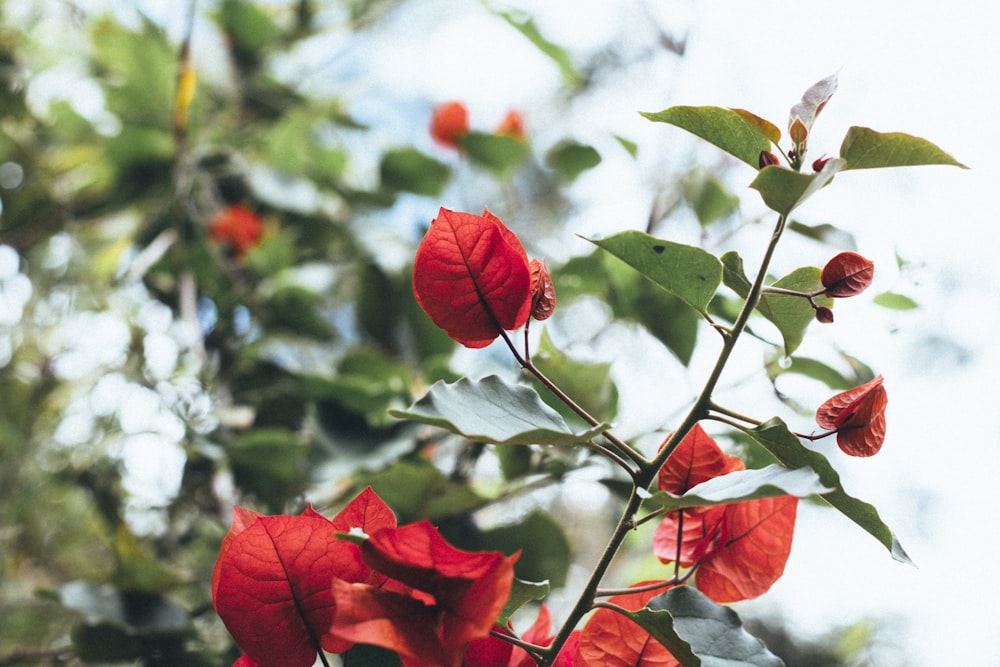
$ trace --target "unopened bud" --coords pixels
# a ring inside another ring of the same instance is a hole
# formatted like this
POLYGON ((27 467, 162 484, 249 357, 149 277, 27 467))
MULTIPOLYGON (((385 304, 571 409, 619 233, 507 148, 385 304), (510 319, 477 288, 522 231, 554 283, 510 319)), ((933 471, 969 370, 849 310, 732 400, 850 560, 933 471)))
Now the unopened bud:
POLYGON ((778 165, 779 161, 778 157, 774 154, 768 151, 761 151, 759 157, 759 168, 763 169, 764 167, 778 165))
POLYGON ((824 306, 817 306, 815 310, 815 316, 816 320, 824 324, 833 323, 834 319, 834 315, 831 308, 824 306))
POLYGON ((813 171, 817 173, 821 171, 832 158, 826 156, 822 156, 824 157, 817 158, 812 164, 813 171))

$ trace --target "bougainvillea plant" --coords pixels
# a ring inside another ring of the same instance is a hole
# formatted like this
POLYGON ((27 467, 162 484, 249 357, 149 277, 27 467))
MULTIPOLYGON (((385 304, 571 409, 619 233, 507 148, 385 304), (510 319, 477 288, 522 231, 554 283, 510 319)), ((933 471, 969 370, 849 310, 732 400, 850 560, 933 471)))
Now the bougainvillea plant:
MULTIPOLYGON (((822 267, 803 267, 775 281, 768 270, 793 210, 844 171, 926 164, 962 165, 928 141, 908 135, 850 127, 836 157, 814 159, 809 173, 802 172, 814 122, 837 88, 835 76, 811 86, 790 112, 786 149, 778 126, 742 109, 678 106, 643 116, 690 131, 740 160, 756 172, 750 186, 776 214, 775 228, 752 278, 734 251, 717 257, 701 249, 631 230, 591 241, 673 297, 718 336, 718 356, 700 390, 656 451, 647 452, 623 437, 550 378, 532 359, 530 325, 554 314, 557 284, 542 261, 530 260, 519 238, 489 209, 478 214, 441 209, 417 250, 413 272, 414 295, 427 316, 454 340, 469 348, 483 348, 501 339, 532 385, 512 384, 495 377, 436 384, 411 407, 391 414, 483 442, 509 447, 527 445, 582 446, 620 468, 630 483, 617 525, 559 626, 552 629, 549 607, 540 604, 535 622, 518 634, 510 617, 521 605, 545 599, 549 586, 518 580, 513 571, 519 556, 539 545, 526 542, 517 553, 463 551, 450 545, 426 519, 399 527, 390 508, 369 488, 331 520, 310 509, 298 516, 264 516, 237 508, 211 582, 215 607, 245 654, 238 665, 304 666, 364 643, 395 652, 402 665, 485 666, 781 665, 781 661, 743 627, 735 611, 724 605, 763 595, 781 577, 791 550, 799 498, 813 497, 832 506, 880 542, 898 561, 909 562, 906 552, 872 506, 846 493, 831 462, 810 443, 833 434, 843 453, 863 457, 875 455, 885 442, 887 397, 881 374, 830 398, 815 410, 820 433, 795 433, 778 417, 762 421, 719 403, 715 391, 733 351, 754 316, 771 322, 780 334, 785 355, 794 353, 812 319, 832 324, 834 300, 857 296, 872 284, 875 264, 855 252, 839 252, 822 267), (663 565, 661 578, 605 587, 604 580, 627 535, 650 520, 658 522, 650 548, 663 565), (702 425, 715 422, 733 428, 770 453, 771 464, 760 467, 722 448, 702 425), (536 387, 554 396, 584 426, 574 427, 541 400, 536 387), (739 308, 727 311, 714 305, 724 287, 737 296, 739 308), (523 341, 517 343, 510 333, 524 328, 523 341)), ((436 111, 432 132, 437 140, 454 147, 468 129, 465 108, 451 104, 436 111)), ((506 120, 500 131, 518 136, 521 124, 506 120)))

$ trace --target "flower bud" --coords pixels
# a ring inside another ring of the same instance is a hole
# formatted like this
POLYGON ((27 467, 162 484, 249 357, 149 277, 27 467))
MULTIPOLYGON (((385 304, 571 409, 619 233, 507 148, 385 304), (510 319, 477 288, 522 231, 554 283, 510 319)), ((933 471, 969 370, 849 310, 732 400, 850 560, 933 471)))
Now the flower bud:
POLYGON ((768 151, 761 151, 759 158, 759 168, 762 169, 768 166, 779 165, 779 158, 773 153, 768 151))
POLYGON ((832 158, 825 155, 821 157, 816 159, 812 164, 812 168, 814 172, 820 172, 825 166, 832 158))
POLYGON ((834 322, 834 315, 831 308, 824 306, 817 306, 815 310, 815 316, 816 320, 825 324, 834 322))

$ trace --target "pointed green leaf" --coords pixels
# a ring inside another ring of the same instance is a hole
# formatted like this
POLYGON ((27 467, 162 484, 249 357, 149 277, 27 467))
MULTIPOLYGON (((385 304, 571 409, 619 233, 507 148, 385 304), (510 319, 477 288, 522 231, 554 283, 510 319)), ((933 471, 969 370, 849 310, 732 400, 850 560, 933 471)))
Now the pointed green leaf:
POLYGON ((728 190, 722 182, 713 175, 704 173, 695 172, 684 184, 684 197, 688 204, 694 212, 701 226, 706 226, 733 213, 739 207, 739 198, 728 190))
MULTIPOLYGON (((802 297, 763 292, 756 309, 777 327, 782 336, 786 355, 790 355, 801 345, 806 327, 813 321, 815 312, 807 299, 802 297)), ((815 267, 802 267, 777 281, 772 286, 789 290, 810 293, 823 288, 820 280, 821 270, 815 267)), ((832 307, 833 298, 818 296, 813 298, 817 305, 832 307)))
POLYGON ((744 270, 743 261, 740 255, 734 251, 729 251, 722 255, 720 259, 723 265, 723 283, 743 298, 747 297, 753 285, 746 275, 744 270))
POLYGON ((827 185, 833 178, 836 173, 844 169, 847 163, 841 159, 830 159, 819 173, 806 174, 778 166, 768 166, 761 170, 749 187, 758 190, 767 206, 778 213, 786 216, 809 197, 827 185))
POLYGON ((557 173, 561 179, 567 182, 573 182, 581 173, 598 165, 602 159, 598 151, 591 146, 567 139, 559 142, 546 153, 545 160, 546 165, 557 173))
POLYGON ((743 429, 747 434, 773 454, 781 463, 790 468, 808 466, 815 470, 822 484, 834 490, 819 496, 872 535, 889 550, 893 558, 901 562, 913 564, 894 534, 881 519, 876 508, 847 494, 843 489, 838 473, 821 453, 808 448, 790 431, 782 420, 776 417, 752 429, 743 429))
POLYGON ((606 250, 634 268, 658 285, 681 299, 700 313, 705 313, 708 304, 714 295, 722 279, 722 265, 718 258, 699 248, 661 240, 638 231, 626 231, 601 240, 591 241, 596 245, 606 250))
POLYGON ((820 381, 832 390, 843 391, 864 383, 849 379, 832 367, 818 360, 804 357, 792 357, 787 365, 780 362, 778 356, 767 363, 765 369, 769 378, 773 381, 780 375, 791 373, 798 374, 820 381))
POLYGON ((582 82, 582 77, 576 70, 567 51, 558 45, 548 40, 542 33, 532 18, 519 11, 501 11, 491 10, 506 21, 510 25, 517 30, 558 66, 563 78, 571 88, 577 88, 582 82))
POLYGON ((551 587, 549 581, 531 582, 515 577, 508 600, 497 621, 498 625, 504 626, 513 614, 524 605, 530 602, 536 602, 544 600, 549 594, 551 587))
POLYGON ((772 142, 768 135, 774 133, 756 121, 748 120, 746 111, 710 106, 675 106, 659 112, 641 112, 641 115, 650 120, 674 125, 688 131, 720 148, 753 167, 758 169, 760 152, 770 150, 772 142))
POLYGON ((711 666, 742 667, 782 667, 783 662, 769 651, 761 641, 746 631, 738 615, 730 608, 717 604, 691 586, 677 586, 652 599, 645 608, 625 614, 649 633, 666 648, 683 667, 711 666))
POLYGON ((859 169, 927 165, 947 165, 968 168, 931 142, 921 138, 899 132, 881 133, 867 128, 854 126, 850 128, 841 145, 840 155, 847 163, 846 169, 859 169))
POLYGON ((821 483, 817 473, 810 467, 790 469, 774 464, 764 468, 737 471, 716 477, 696 485, 680 496, 663 491, 656 492, 653 496, 667 512, 686 508, 728 504, 757 499, 788 495, 804 497, 826 493, 832 490, 821 483))
POLYGON ((559 414, 545 404, 534 390, 526 386, 509 384, 493 374, 476 382, 465 378, 450 384, 440 381, 431 386, 426 395, 406 410, 389 410, 392 416, 440 427, 471 439, 498 444, 533 444, 570 445, 588 441, 609 427, 606 423, 575 434, 559 414))

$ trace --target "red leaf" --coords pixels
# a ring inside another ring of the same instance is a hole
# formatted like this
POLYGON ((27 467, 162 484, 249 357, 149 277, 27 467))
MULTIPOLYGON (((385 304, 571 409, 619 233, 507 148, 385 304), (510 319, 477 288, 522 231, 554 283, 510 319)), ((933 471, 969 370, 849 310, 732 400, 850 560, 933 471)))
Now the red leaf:
POLYGON ((745 465, 739 457, 725 454, 697 422, 671 454, 658 474, 658 489, 680 496, 696 485, 727 473, 744 469, 745 465))
POLYGON ((415 261, 413 279, 415 294, 418 302, 433 322, 459 343, 471 348, 487 347, 503 330, 514 330, 525 324, 531 311, 531 277, 526 253, 515 235, 487 210, 481 216, 442 208, 418 248, 415 261))
POLYGON ((345 639, 383 646, 414 660, 436 660, 447 667, 460 664, 462 654, 471 640, 487 636, 508 599, 513 578, 513 566, 517 556, 507 557, 498 552, 467 552, 454 548, 444 540, 429 522, 423 521, 398 528, 386 528, 373 532, 362 548, 363 559, 369 567, 414 590, 399 592, 362 585, 347 586, 334 581, 333 594, 338 603, 330 631, 345 639))
POLYGON ((887 395, 883 385, 883 377, 880 375, 869 382, 831 397, 818 408, 815 421, 823 428, 837 430, 837 445, 846 453, 853 456, 872 456, 879 451, 884 441, 886 429, 885 412, 887 404, 887 395))
MULTIPOLYGON (((573 667, 676 667, 680 665, 666 649, 643 629, 626 617, 611 609, 598 608, 582 629, 573 667)), ((635 611, 644 607, 650 599, 664 592, 663 587, 654 590, 613 596, 607 601, 630 611, 635 611)), ((647 582, 634 585, 640 586, 647 582)))
POLYGON ((212 593, 215 608, 239 646, 260 667, 283 665, 313 665, 319 646, 332 653, 344 652, 353 644, 328 633, 334 605, 329 583, 335 578, 372 585, 386 585, 386 577, 373 571, 363 562, 359 545, 336 538, 336 533, 357 530, 367 533, 396 526, 395 515, 369 487, 350 502, 331 522, 309 507, 299 516, 266 516, 240 508, 234 508, 232 528, 223 541, 213 574, 212 593))
POLYGON ((259 667, 259 665, 247 656, 243 654, 238 660, 233 663, 232 667, 259 667))
POLYGON ((874 273, 874 263, 855 252, 842 252, 828 261, 821 273, 821 282, 826 289, 826 294, 831 297, 840 298, 853 296, 861 293, 872 284, 874 273))
MULTIPOLYGON (((699 424, 695 424, 667 460, 658 475, 658 488, 676 495, 681 495, 696 485, 718 476, 746 468, 740 457, 725 454, 699 424)), ((708 552, 713 550, 718 539, 724 512, 723 507, 705 507, 672 512, 666 515, 654 534, 653 549, 658 558, 665 563, 678 561, 681 567, 688 567, 704 558, 708 552), (681 533, 681 545, 678 553, 678 532, 681 533)))
POLYGON ((742 502, 725 506, 722 539, 718 549, 701 563, 695 575, 696 587, 719 604, 754 598, 766 592, 782 574, 791 548, 798 499, 791 495, 742 502))
POLYGON ((460 139, 469 132, 468 111, 465 105, 460 102, 453 101, 439 105, 433 110, 430 128, 430 133, 433 139, 440 144, 452 148, 460 148, 460 139))
POLYGON ((344 650, 341 643, 327 633, 333 613, 333 598, 329 591, 330 582, 335 575, 335 555, 347 546, 355 546, 337 539, 329 520, 316 516, 259 516, 250 521, 254 513, 236 508, 234 512, 234 526, 225 539, 213 575, 213 604, 230 633, 247 656, 262 667, 309 667, 314 663, 320 646, 332 652, 344 650))

